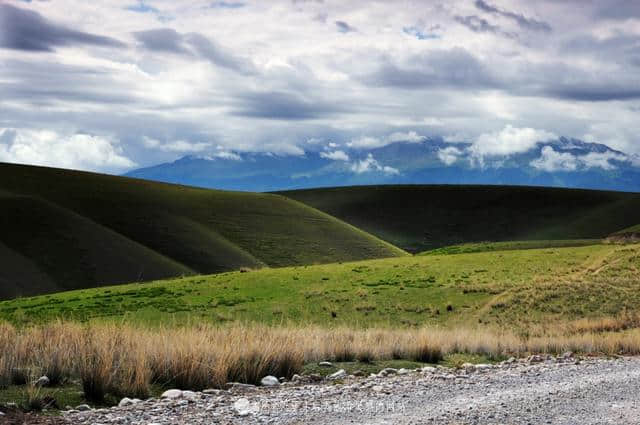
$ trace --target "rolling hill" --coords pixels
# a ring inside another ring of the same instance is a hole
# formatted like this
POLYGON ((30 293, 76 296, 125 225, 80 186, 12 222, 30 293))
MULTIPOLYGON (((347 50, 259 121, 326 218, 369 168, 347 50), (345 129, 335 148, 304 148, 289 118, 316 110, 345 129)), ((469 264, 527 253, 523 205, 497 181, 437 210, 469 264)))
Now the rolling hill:
POLYGON ((157 281, 142 285, 132 284, 86 289, 0 302, 0 318, 19 324, 44 322, 61 318, 83 321, 94 319, 152 325, 178 323, 182 325, 212 323, 246 323, 348 326, 358 328, 389 326, 394 328, 427 325, 439 325, 444 327, 497 325, 501 329, 525 329, 533 323, 554 323, 589 318, 613 317, 637 311, 640 306, 639 276, 640 260, 640 245, 595 244, 590 246, 501 251, 391 258, 334 264, 262 269, 246 273, 232 272, 157 281))
POLYGON ((415 253, 442 247, 472 242, 534 240, 563 240, 603 238, 621 229, 637 224, 640 219, 640 194, 603 191, 517 186, 396 185, 380 186, 350 187, 288 191, 279 193, 323 211, 410 252, 415 253))
POLYGON ((0 265, 0 298, 5 298, 93 286, 239 269, 335 262, 406 255, 403 251, 313 208, 279 195, 216 191, 98 174, 31 166, 0 164, 0 265))

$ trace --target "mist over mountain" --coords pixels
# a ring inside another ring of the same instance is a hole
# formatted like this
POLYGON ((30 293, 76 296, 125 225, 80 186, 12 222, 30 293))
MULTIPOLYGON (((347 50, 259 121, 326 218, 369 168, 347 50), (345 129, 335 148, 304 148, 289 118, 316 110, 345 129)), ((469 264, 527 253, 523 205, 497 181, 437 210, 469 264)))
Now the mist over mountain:
POLYGON ((437 137, 395 141, 376 148, 350 144, 318 143, 313 145, 302 155, 278 155, 267 153, 255 153, 220 151, 210 156, 185 156, 175 161, 130 171, 127 176, 153 180, 211 188, 248 191, 269 191, 334 186, 380 184, 482 184, 533 185, 628 191, 640 191, 640 159, 602 144, 561 137, 515 148, 511 146, 509 152, 502 152, 500 147, 485 143, 453 142, 437 137))

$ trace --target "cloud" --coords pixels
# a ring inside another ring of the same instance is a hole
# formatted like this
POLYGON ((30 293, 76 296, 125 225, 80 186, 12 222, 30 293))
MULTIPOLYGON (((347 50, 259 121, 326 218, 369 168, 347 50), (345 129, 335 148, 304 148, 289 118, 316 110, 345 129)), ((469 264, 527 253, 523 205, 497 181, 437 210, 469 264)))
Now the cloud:
POLYGON ((421 135, 414 131, 409 131, 407 132, 394 132, 384 137, 361 136, 353 139, 347 143, 347 146, 354 149, 370 149, 382 147, 397 142, 403 142, 418 143, 426 140, 426 137, 421 135))
POLYGON ((463 151, 455 147, 451 146, 440 150, 437 153, 439 160, 448 166, 456 162, 459 158, 459 157, 463 155, 463 151))
POLYGON ((427 40, 438 39, 442 36, 435 31, 440 29, 440 25, 435 25, 428 29, 422 29, 417 26, 411 26, 403 27, 403 32, 408 35, 412 36, 419 40, 427 40))
POLYGON ((121 171, 135 167, 137 164, 125 156, 121 147, 115 142, 100 136, 79 133, 66 135, 47 130, 6 129, 0 130, 0 161, 84 170, 121 171))
POLYGON ((231 160, 237 161, 241 161, 242 157, 236 153, 235 152, 225 151, 219 151, 211 155, 211 157, 216 158, 231 160))
POLYGON ((198 33, 190 33, 185 36, 186 42, 190 44, 195 51, 202 57, 219 66, 247 74, 251 74, 255 71, 252 63, 242 58, 238 57, 225 49, 217 43, 198 33))
POLYGON ((618 168, 616 165, 611 163, 610 161, 626 162, 630 160, 624 155, 614 152, 589 152, 588 154, 579 157, 580 160, 586 168, 600 168, 604 170, 610 170, 618 168))
POLYGON ((342 33, 356 32, 358 30, 354 27, 353 27, 346 22, 342 21, 335 21, 335 25, 336 25, 338 31, 342 33))
POLYGON ((322 152, 320 153, 320 157, 336 161, 349 161, 350 158, 348 154, 341 150, 334 150, 336 151, 326 152, 322 152))
POLYGON ((507 124, 502 130, 495 132, 481 134, 473 143, 469 148, 470 153, 477 158, 481 158, 489 156, 507 156, 513 154, 526 152, 535 147, 537 143, 557 138, 555 134, 543 130, 539 130, 531 128, 518 128, 507 124))
POLYGON ((550 146, 546 146, 542 148, 540 157, 530 162, 531 166, 542 171, 550 172, 565 171, 569 172, 581 169, 600 168, 604 170, 612 170, 618 167, 610 161, 629 162, 629 157, 615 152, 590 152, 585 155, 576 155, 566 152, 558 152, 550 146))
POLYGON ((190 54, 192 53, 185 44, 183 35, 171 28, 161 28, 157 29, 147 30, 133 33, 134 37, 141 43, 144 48, 158 52, 167 52, 181 54, 190 54))
POLYGON ((139 0, 136 4, 130 5, 125 8, 127 10, 139 13, 158 13, 158 9, 155 8, 149 5, 143 0, 139 0))
POLYGON ((395 132, 386 137, 387 142, 410 142, 417 143, 426 140, 426 137, 420 135, 414 131, 407 132, 395 132))
POLYGON ((243 2, 236 2, 220 1, 216 1, 212 3, 211 2, 211 7, 214 8, 234 9, 238 9, 243 7, 247 4, 243 2))
POLYGON ((498 26, 490 24, 488 21, 475 15, 471 15, 469 16, 455 16, 454 19, 459 23, 471 30, 478 33, 487 32, 496 34, 501 32, 498 26))
POLYGON ((0 47, 18 50, 37 52, 51 52, 57 47, 61 47, 77 45, 89 45, 105 47, 124 47, 125 44, 113 38, 70 29, 53 23, 34 11, 24 9, 2 3, 0 9, 0 47))
POLYGON ((202 58, 220 67, 229 69, 246 74, 252 74, 255 70, 252 63, 231 53, 215 42, 206 37, 201 34, 193 32, 192 33, 182 34, 171 28, 160 28, 156 29, 134 32, 133 35, 145 49, 161 53, 172 53, 202 58))
POLYGON ((383 166, 375 159, 371 153, 369 153, 366 158, 355 162, 351 165, 351 169, 354 173, 359 174, 370 172, 381 172, 388 175, 396 175, 400 172, 395 168, 388 166, 383 166))
POLYGON ((450 49, 439 49, 411 56, 402 64, 396 64, 387 59, 372 73, 364 75, 361 79, 364 83, 370 86, 403 88, 407 89, 426 88, 454 88, 458 89, 471 88, 497 88, 499 84, 489 71, 478 59, 463 48, 457 47, 450 49))
POLYGON ((158 140, 147 137, 143 137, 143 143, 147 148, 156 149, 163 152, 194 153, 201 152, 209 148, 211 148, 212 144, 207 142, 191 142, 184 140, 177 140, 169 142, 161 142, 158 140))
POLYGON ((561 171, 574 171, 578 168, 579 164, 578 158, 570 153, 564 153, 555 151, 551 146, 545 146, 541 151, 541 156, 538 158, 530 162, 531 166, 542 171, 552 172, 561 171))
POLYGON ((551 26, 546 22, 526 17, 522 14, 513 12, 503 9, 497 7, 488 3, 483 0, 475 0, 475 6, 479 9, 488 13, 494 14, 511 19, 517 23, 520 27, 531 30, 538 31, 548 32, 552 30, 551 26))
POLYGON ((370 149, 385 146, 387 142, 379 138, 368 136, 360 136, 362 137, 355 138, 348 142, 346 146, 356 149, 370 149))
POLYGON ((303 96, 285 92, 257 92, 241 94, 237 97, 242 106, 234 110, 233 114, 239 116, 270 119, 281 120, 309 120, 321 118, 333 115, 339 112, 347 112, 346 107, 336 104, 314 99, 303 97, 303 96))

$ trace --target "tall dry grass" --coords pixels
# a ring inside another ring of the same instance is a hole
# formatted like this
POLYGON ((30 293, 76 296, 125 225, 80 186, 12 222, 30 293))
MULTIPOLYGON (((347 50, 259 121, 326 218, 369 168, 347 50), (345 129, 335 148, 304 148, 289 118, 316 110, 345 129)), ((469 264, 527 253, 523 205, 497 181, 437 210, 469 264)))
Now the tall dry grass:
POLYGON ((640 328, 628 329, 629 319, 621 318, 618 324, 609 320, 583 321, 539 329, 527 336, 501 330, 424 328, 416 329, 363 329, 307 327, 272 327, 257 325, 208 326, 153 329, 113 324, 99 324, 55 323, 21 329, 0 323, 0 386, 36 378, 44 373, 57 384, 71 378, 80 380, 87 398, 101 401, 106 395, 143 397, 148 395, 152 384, 196 390, 212 387, 221 387, 227 382, 257 383, 265 375, 290 377, 301 370, 305 363, 326 360, 330 361, 405 359, 435 363, 448 354, 457 353, 481 354, 494 358, 532 353, 560 353, 565 351, 612 354, 640 354, 640 328), (603 328, 617 331, 600 332, 603 328))

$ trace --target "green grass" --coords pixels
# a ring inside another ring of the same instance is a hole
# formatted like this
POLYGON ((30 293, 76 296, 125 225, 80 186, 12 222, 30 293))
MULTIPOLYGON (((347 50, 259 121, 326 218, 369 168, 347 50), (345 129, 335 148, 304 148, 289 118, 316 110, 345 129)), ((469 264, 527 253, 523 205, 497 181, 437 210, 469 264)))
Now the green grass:
POLYGON ((280 193, 337 217, 412 253, 471 242, 496 241, 596 239, 603 238, 623 228, 637 224, 640 207, 640 194, 631 193, 537 187, 507 186, 414 185, 395 186, 390 185, 299 190, 280 193))
POLYGON ((600 243, 601 239, 580 239, 576 240, 548 240, 540 241, 536 240, 528 241, 483 242, 475 243, 471 243, 449 246, 420 253, 416 255, 438 255, 457 254, 483 252, 516 250, 529 249, 554 248, 567 247, 574 247, 594 245, 600 243))
POLYGON ((279 195, 216 191, 98 174, 31 166, 0 164, 0 264, 0 299, 100 285, 251 268, 334 262, 407 255, 403 251, 348 224, 310 207, 279 195))
POLYGON ((558 319, 567 320, 588 317, 608 316, 640 309, 640 245, 595 245, 581 247, 553 248, 394 258, 347 263, 259 270, 246 273, 234 272, 161 281, 82 290, 0 302, 0 318, 19 324, 48 321, 59 318, 79 320, 115 320, 149 325, 242 322, 316 324, 327 326, 347 325, 351 327, 441 325, 449 326, 475 324, 516 327, 558 319))

